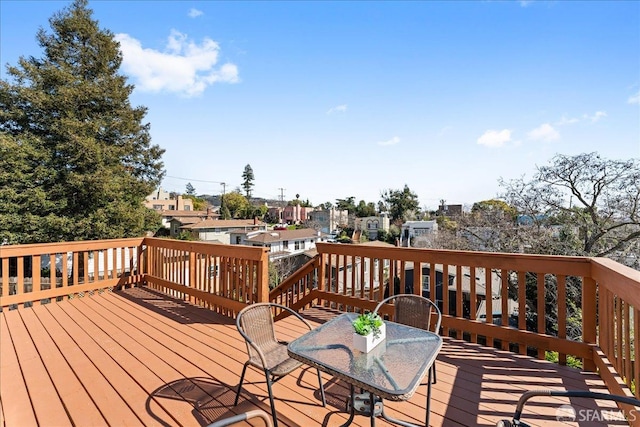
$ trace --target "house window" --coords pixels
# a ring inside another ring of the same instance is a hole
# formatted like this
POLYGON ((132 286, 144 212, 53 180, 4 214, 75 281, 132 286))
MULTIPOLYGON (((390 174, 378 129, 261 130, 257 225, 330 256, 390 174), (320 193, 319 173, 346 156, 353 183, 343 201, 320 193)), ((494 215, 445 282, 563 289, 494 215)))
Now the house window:
POLYGON ((283 247, 286 251, 288 249, 289 245, 289 241, 283 241, 283 247))
POLYGON ((240 244, 241 242, 241 238, 240 236, 236 236, 236 244, 240 244))
POLYGON ((301 243, 303 243, 299 241, 295 241, 295 250, 297 250, 301 249, 301 243))
POLYGON ((153 205, 153 209, 157 210, 161 210, 163 209, 163 205, 159 205, 155 204, 153 205))

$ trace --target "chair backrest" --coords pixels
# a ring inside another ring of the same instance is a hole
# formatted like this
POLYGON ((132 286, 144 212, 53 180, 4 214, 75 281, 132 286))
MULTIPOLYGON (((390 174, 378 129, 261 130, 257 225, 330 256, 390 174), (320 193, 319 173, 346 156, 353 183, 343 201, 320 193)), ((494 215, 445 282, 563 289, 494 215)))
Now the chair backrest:
POLYGON ((261 349, 267 349, 279 345, 276 337, 271 303, 256 303, 246 307, 238 313, 236 323, 239 331, 245 339, 250 359, 259 360, 260 358, 255 349, 250 343, 261 349))
POLYGON ((410 326, 427 330, 432 332, 439 333, 442 315, 439 309, 435 303, 429 299, 420 295, 410 294, 397 294, 382 300, 377 306, 374 311, 377 313, 384 304, 393 304, 394 308, 394 316, 393 321, 410 326))

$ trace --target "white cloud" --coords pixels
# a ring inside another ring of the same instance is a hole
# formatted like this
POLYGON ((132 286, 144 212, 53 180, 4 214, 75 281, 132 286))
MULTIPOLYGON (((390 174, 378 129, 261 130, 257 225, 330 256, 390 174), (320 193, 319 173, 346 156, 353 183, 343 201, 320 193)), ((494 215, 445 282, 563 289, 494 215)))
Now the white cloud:
POLYGON ((630 96, 627 101, 630 104, 640 104, 640 91, 638 91, 638 92, 630 96))
POLYGON ((395 145, 399 143, 400 142, 400 138, 396 136, 391 139, 386 141, 382 141, 378 142, 378 145, 382 146, 386 146, 395 145))
POLYGON ((577 123, 581 120, 577 118, 568 118, 565 116, 563 116, 559 121, 555 123, 558 126, 569 125, 577 123))
POLYGON ((325 113, 327 114, 331 114, 339 112, 345 113, 347 109, 347 105, 346 104, 342 104, 331 108, 325 113))
POLYGON ((521 7, 528 7, 532 2, 533 4, 533 0, 520 0, 519 2, 521 7))
POLYGON ((203 15, 205 13, 200 10, 193 8, 191 8, 188 13, 188 16, 192 18, 195 18, 203 15))
POLYGON ((607 113, 603 111, 597 111, 597 112, 590 116, 585 114, 584 116, 585 120, 589 120, 592 122, 596 122, 600 120, 601 118, 606 117, 607 117, 607 113))
POLYGON ((534 129, 528 133, 528 137, 530 140, 551 141, 559 139, 560 137, 559 133, 548 123, 545 123, 534 129))
POLYGON ((114 37, 119 42, 123 56, 123 70, 134 79, 134 83, 137 89, 148 92, 165 92, 176 93, 187 97, 201 95, 207 87, 214 83, 235 83, 239 81, 237 65, 227 63, 216 68, 220 48, 217 42, 205 37, 200 44, 190 41, 187 35, 172 29, 164 52, 148 48, 143 48, 140 42, 127 34, 118 34, 114 37))
POLYGON ((511 130, 505 129, 500 131, 494 130, 488 130, 481 136, 477 139, 477 144, 482 145, 493 148, 497 147, 501 147, 507 142, 511 141, 511 130))

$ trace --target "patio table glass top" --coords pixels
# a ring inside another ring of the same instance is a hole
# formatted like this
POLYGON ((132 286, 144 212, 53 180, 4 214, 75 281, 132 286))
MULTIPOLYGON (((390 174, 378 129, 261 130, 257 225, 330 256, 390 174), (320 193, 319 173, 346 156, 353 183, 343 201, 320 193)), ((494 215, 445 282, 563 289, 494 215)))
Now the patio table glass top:
POLYGON ((353 330, 352 322, 358 314, 345 312, 288 344, 289 356, 304 363, 318 368, 336 377, 390 400, 406 400, 412 396, 427 371, 434 362, 442 344, 442 338, 434 333, 392 322, 386 321, 386 339, 368 353, 363 353, 353 348, 352 339, 353 330))

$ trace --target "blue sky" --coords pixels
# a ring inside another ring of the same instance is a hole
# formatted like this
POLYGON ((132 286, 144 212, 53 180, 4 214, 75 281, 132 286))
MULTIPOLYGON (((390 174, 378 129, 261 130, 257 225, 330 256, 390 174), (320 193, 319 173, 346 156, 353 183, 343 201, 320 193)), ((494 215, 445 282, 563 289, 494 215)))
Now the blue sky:
MULTIPOLYGON (((442 198, 450 204, 467 204, 496 197, 502 191, 497 180, 529 177, 557 153, 569 155, 595 151, 610 159, 640 158, 640 1, 538 1, 364 2, 89 1, 100 26, 113 32, 121 43, 124 59, 122 71, 136 87, 131 104, 147 106, 153 142, 166 149, 164 189, 182 192, 190 181, 198 193, 217 194, 240 186, 245 165, 250 164, 255 174, 254 196, 290 200, 297 194, 315 204, 353 196, 357 201, 378 202, 382 191, 410 186, 424 208, 434 209, 442 198)), ((34 38, 39 27, 49 30, 48 19, 71 2, 1 0, 0 5, 0 60, 4 79, 6 63, 15 65, 19 56, 43 56, 34 38)))

